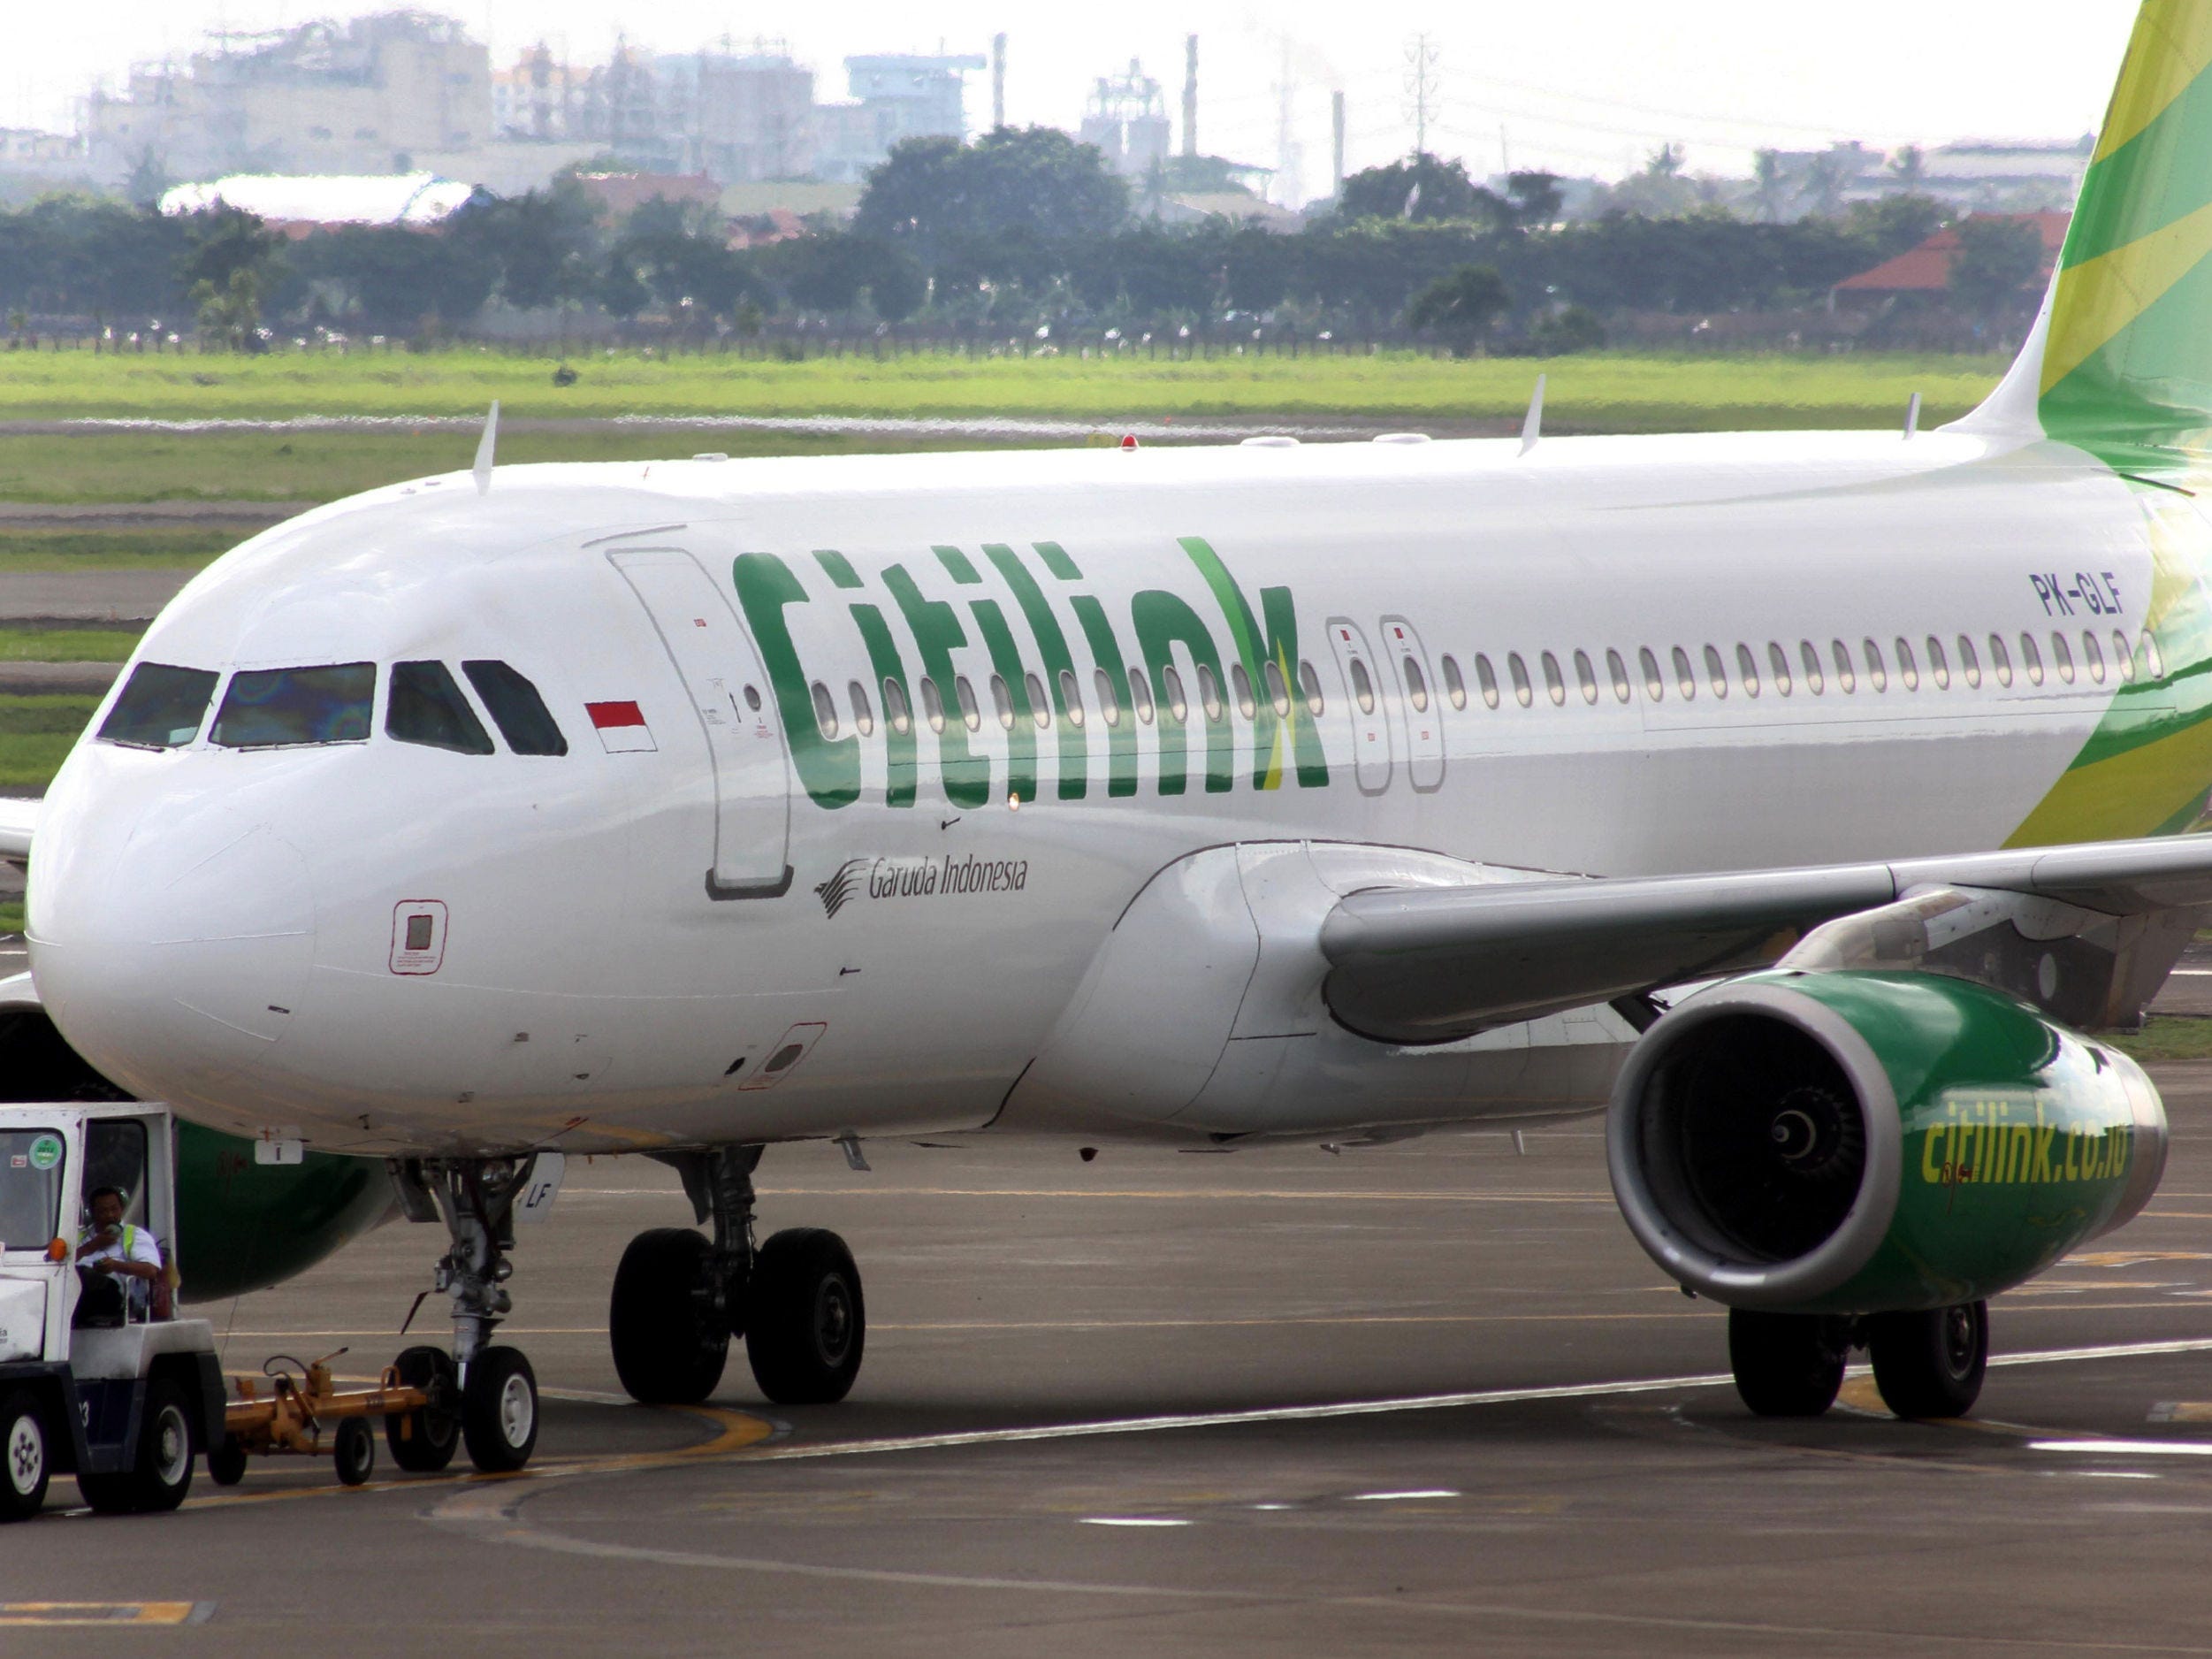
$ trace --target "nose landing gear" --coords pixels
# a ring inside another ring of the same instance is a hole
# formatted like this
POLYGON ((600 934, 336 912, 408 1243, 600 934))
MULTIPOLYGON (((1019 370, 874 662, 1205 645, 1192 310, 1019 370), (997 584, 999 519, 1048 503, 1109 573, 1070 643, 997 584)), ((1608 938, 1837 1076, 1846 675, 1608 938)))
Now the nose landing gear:
POLYGON ((728 1145, 713 1151, 666 1155, 682 1176, 699 1221, 713 1223, 712 1241, 688 1228, 660 1228, 637 1235, 623 1254, 610 1299, 610 1337, 617 1372, 630 1395, 647 1403, 695 1403, 708 1397, 723 1375, 730 1339, 743 1337, 758 1387, 776 1403, 830 1403, 844 1398, 857 1378, 865 1344, 865 1306, 858 1268, 842 1238, 823 1229, 787 1229, 757 1246, 753 1241, 753 1173, 762 1148, 728 1145))
POLYGON ((411 1219, 442 1219, 449 1234, 449 1250, 438 1264, 434 1288, 450 1296, 454 1336, 451 1362, 435 1349, 410 1349, 399 1357, 404 1380, 431 1387, 432 1404, 387 1426, 388 1443, 401 1467, 434 1469, 451 1458, 457 1437, 479 1471, 505 1473, 523 1467, 534 1449, 538 1430, 538 1393, 532 1368, 519 1349, 489 1342, 513 1304, 504 1283, 512 1274, 513 1204, 530 1177, 534 1158, 522 1158, 408 1160, 393 1167, 404 1206, 411 1219))

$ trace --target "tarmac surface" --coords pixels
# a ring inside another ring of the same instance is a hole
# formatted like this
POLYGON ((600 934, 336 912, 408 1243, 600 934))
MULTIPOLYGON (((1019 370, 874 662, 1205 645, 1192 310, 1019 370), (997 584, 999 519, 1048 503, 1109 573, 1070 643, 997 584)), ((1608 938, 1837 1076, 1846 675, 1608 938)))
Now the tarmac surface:
MULTIPOLYGON (((201 1480, 180 1514, 115 1520, 78 1512, 69 1482, 0 1548, 0 1652, 295 1655, 302 1652, 1054 1654, 1487 1653, 1609 1655, 2212 1654, 2212 1062, 2160 1068, 2177 1130, 2169 1176, 2149 1215, 1995 1307, 1999 1361, 1972 1423, 1902 1425, 1858 1376, 1828 1418, 1789 1425, 1751 1419, 1726 1381, 1724 1317, 1663 1282, 1614 1214, 1597 1122, 1528 1137, 1455 1136, 1332 1157, 1313 1148, 1200 1156, 1043 1143, 868 1144, 869 1174, 821 1145, 772 1149, 760 1171, 762 1229, 826 1224, 853 1244, 872 1320, 860 1384, 841 1407, 769 1408, 737 1355, 707 1409, 654 1411, 623 1402, 605 1345, 606 1296, 621 1249, 636 1230, 690 1219, 671 1174, 636 1158, 576 1162, 552 1216, 521 1236, 509 1339, 530 1354, 545 1395, 538 1459, 522 1478, 398 1476, 386 1457, 369 1487, 341 1489, 324 1464, 263 1460, 231 1492, 201 1480)), ((209 1308, 232 1371, 341 1349, 340 1373, 368 1377, 401 1345, 396 1329, 444 1242, 440 1229, 395 1222, 287 1287, 209 1308)))

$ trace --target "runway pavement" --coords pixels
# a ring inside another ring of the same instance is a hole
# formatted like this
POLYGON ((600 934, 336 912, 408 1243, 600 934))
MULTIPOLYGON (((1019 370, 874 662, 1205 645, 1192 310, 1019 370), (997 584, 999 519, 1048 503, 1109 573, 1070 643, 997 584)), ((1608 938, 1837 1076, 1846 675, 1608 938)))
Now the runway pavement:
MULTIPOLYGON (((512 1325, 548 1392, 538 1462, 523 1479, 394 1477, 348 1492, 320 1464, 262 1463, 233 1493, 202 1484, 180 1515, 119 1520, 60 1512, 0 1535, 0 1652, 305 1652, 1057 1654, 1491 1653, 1620 1655, 2212 1653, 2212 1589, 2201 1568, 2212 1488, 2212 1065, 2163 1069, 2178 1136, 2165 1189, 2147 1217, 1995 1309, 1998 1368, 1973 1424, 1909 1426, 1888 1418, 1863 1379, 1827 1420, 1781 1426, 1748 1418, 1723 1379, 1723 1318, 1662 1283, 1613 1214, 1596 1124, 1528 1140, 1462 1136, 1331 1157, 1313 1149, 1198 1156, 1059 1147, 871 1143, 868 1174, 823 1146, 773 1150, 761 1172, 763 1226, 831 1225, 858 1252, 872 1322, 860 1386, 840 1408, 769 1409, 737 1357, 708 1410, 659 1411, 622 1403, 604 1343, 605 1297, 622 1245, 637 1229, 689 1219, 670 1174, 629 1159, 576 1164, 552 1219, 522 1235, 512 1325), (52 1602, 82 1602, 96 1626, 47 1627, 52 1602)), ((348 1347, 339 1369, 365 1375, 387 1358, 443 1235, 400 1222, 287 1287, 210 1309, 233 1369, 348 1347)))

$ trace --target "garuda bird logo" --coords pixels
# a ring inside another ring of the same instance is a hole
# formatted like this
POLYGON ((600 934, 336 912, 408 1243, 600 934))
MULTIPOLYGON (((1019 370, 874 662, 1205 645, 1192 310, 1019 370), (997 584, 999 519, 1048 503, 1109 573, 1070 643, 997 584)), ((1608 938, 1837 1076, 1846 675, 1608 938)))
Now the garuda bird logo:
POLYGON ((826 882, 814 887, 813 891, 823 904, 827 918, 834 919, 851 897, 857 878, 870 860, 857 858, 847 861, 826 882))

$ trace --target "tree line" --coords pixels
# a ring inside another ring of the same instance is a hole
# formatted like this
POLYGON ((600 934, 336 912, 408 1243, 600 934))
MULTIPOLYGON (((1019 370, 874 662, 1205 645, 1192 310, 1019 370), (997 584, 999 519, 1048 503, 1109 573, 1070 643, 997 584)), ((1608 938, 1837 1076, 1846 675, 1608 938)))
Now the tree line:
MULTIPOLYGON (((433 233, 385 227, 332 227, 292 241, 224 206, 179 217, 101 199, 55 197, 0 217, 0 307, 17 334, 37 317, 197 333, 206 340, 249 349, 270 331, 326 330, 430 339, 480 326, 489 308, 609 318, 709 338, 802 318, 1028 335, 1040 329, 1212 330, 1262 322, 1313 334, 1423 330, 1462 350, 1518 343, 1560 349, 1600 342, 1609 315, 1778 310, 1819 302, 1836 282, 1918 243, 1946 221, 1941 203, 1908 195, 1789 224, 1754 222, 1710 206, 1670 218, 1616 210, 1588 222, 1560 223, 1558 181, 1542 173, 1515 173, 1501 194, 1475 183, 1458 163, 1425 156, 1351 177, 1335 209, 1287 235, 1221 218, 1171 226, 1146 211, 1163 196, 1160 180, 1130 186, 1094 149, 1051 129, 998 130, 968 144, 950 138, 906 141, 871 176, 851 223, 811 220, 806 234, 759 243, 769 226, 733 223, 707 207, 656 198, 613 222, 574 176, 514 198, 479 197, 433 233)), ((2003 323, 2030 304, 2042 253, 2026 226, 1970 220, 1969 282, 1951 296, 1961 310, 2003 323)))

